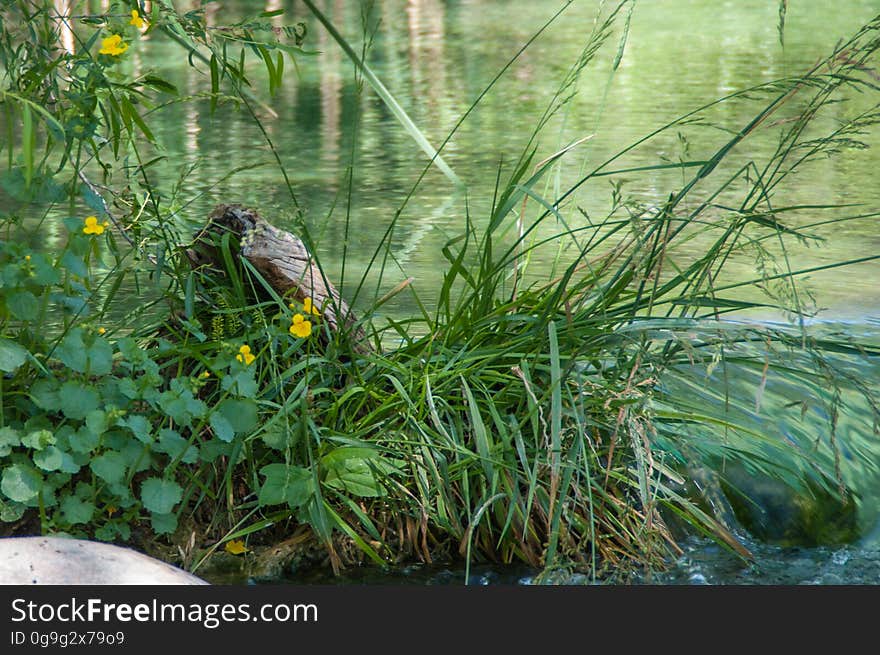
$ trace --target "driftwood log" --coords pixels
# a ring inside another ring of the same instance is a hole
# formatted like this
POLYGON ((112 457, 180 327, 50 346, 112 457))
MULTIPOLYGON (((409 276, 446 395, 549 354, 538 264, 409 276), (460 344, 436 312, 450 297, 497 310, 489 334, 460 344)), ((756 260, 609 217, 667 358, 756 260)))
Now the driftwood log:
POLYGON ((211 252, 212 244, 211 236, 229 232, 239 240, 241 257, 247 259, 282 299, 302 302, 310 297, 314 307, 320 311, 323 320, 332 332, 341 332, 349 338, 353 348, 361 353, 374 350, 352 311, 323 273, 301 239, 272 225, 253 210, 236 204, 216 206, 209 217, 207 225, 195 236, 193 247, 186 251, 193 266, 204 264, 206 258, 216 263, 218 259, 216 252, 211 252))

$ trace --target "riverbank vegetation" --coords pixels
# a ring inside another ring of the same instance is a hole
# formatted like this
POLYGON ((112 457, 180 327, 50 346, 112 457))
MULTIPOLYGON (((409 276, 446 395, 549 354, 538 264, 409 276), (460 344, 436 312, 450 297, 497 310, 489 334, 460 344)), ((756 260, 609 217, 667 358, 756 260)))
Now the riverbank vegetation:
MULTIPOLYGON (((290 194, 293 229, 315 255, 315 241, 297 207, 297 171, 284 168, 266 128, 272 96, 292 66, 310 66, 310 37, 303 22, 278 28, 270 14, 209 30, 200 11, 183 14, 164 4, 113 4, 107 13, 58 15, 52 3, 33 0, 1 4, 4 144, 0 322, 0 515, 4 534, 61 533, 135 545, 199 573, 220 553, 279 553, 326 563, 334 570, 362 561, 384 566, 415 559, 520 562, 548 570, 571 566, 599 579, 625 579, 627 572, 666 565, 688 532, 706 533, 748 559, 741 538, 750 477, 778 481, 799 498, 822 498, 846 517, 856 517, 864 501, 854 471, 876 475, 877 385, 856 366, 876 366, 877 342, 811 330, 814 302, 798 280, 808 273, 874 260, 878 255, 854 253, 850 260, 816 263, 793 259, 792 250, 819 242, 816 231, 873 215, 871 207, 786 204, 785 189, 797 184, 799 170, 859 148, 878 120, 879 17, 805 72, 731 93, 665 125, 605 161, 593 162, 553 196, 544 181, 563 170, 582 139, 550 153, 542 146, 543 131, 561 115, 599 52, 616 49, 612 70, 624 54, 633 2, 604 3, 580 58, 566 71, 524 149, 498 165, 489 215, 473 215, 464 185, 353 47, 309 1, 304 4, 352 62, 364 93, 375 93, 430 158, 423 174, 439 165, 466 219, 442 249, 447 269, 437 298, 420 296, 417 283, 384 284, 385 272, 395 266, 394 221, 365 269, 343 288, 370 343, 366 349, 350 329, 331 330, 308 298, 281 297, 245 258, 229 234, 214 243, 219 260, 204 266, 192 257, 194 232, 208 217, 188 216, 180 180, 161 180, 153 173, 164 152, 151 127, 167 105, 200 101, 145 68, 136 74, 122 63, 147 35, 177 41, 186 64, 211 78, 211 106, 231 102, 254 120, 290 194), (628 153, 658 137, 697 129, 717 134, 715 151, 633 169, 626 164, 628 153), (654 171, 679 171, 681 182, 658 205, 628 195, 622 179, 654 171), (715 110, 730 103, 749 103, 754 119, 737 125, 719 123, 715 110), (382 314, 383 306, 399 293, 409 295, 420 311, 403 319, 382 314), (867 434, 840 433, 841 414, 857 406, 867 434), (576 199, 586 189, 609 196, 603 214, 585 210, 576 199), (744 258, 755 264, 752 279, 730 283, 725 267, 744 258), (726 315, 757 310, 788 319, 773 323, 726 321, 726 315), (750 157, 749 141, 759 134, 777 146, 764 157, 750 157), (535 276, 529 262, 548 253, 555 262, 551 276, 535 276), (38 247, 47 225, 62 236, 56 249, 38 247), (708 245, 699 257, 686 256, 679 247, 698 238, 708 245)), ((854 538, 859 518, 854 519, 813 537, 828 542, 854 538)), ((217 198, 261 211, 259 198, 217 198)), ((479 99, 461 118, 480 111, 479 99)))

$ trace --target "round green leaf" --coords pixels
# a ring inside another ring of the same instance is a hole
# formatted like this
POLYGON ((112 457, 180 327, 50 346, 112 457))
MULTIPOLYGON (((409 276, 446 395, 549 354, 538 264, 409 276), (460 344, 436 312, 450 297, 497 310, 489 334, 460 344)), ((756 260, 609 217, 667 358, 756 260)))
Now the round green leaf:
POLYGON ((33 454, 33 462, 41 469, 45 471, 54 471, 59 470, 64 462, 63 452, 53 445, 51 445, 42 450, 33 454))
POLYGON ((166 514, 171 512, 175 504, 181 500, 182 496, 182 489, 176 482, 153 477, 144 481, 141 488, 141 501, 146 509, 157 514, 166 514))
POLYGON ((62 412, 69 418, 77 420, 84 419, 88 413, 98 408, 100 401, 100 397, 98 392, 95 388, 77 381, 69 380, 63 384, 59 392, 62 412))
POLYGON ((24 290, 20 290, 9 295, 6 300, 7 309, 17 318, 24 321, 33 321, 39 316, 39 301, 31 292, 24 290))
POLYGON ((13 447, 20 445, 21 441, 18 431, 7 426, 0 429, 0 457, 4 457, 10 454, 13 447))
POLYGON ((21 464, 14 464, 4 470, 0 484, 0 491, 8 498, 14 501, 25 503, 35 498, 42 487, 43 479, 40 473, 31 467, 21 464))
POLYGON ((41 409, 52 412, 59 410, 61 406, 60 398, 58 394, 58 384, 55 378, 42 378, 38 380, 30 387, 29 392, 31 398, 36 405, 41 409))
POLYGON ((8 503, 0 499, 0 522, 11 523, 17 521, 22 518, 26 510, 24 505, 17 503, 8 503))
POLYGON ((220 403, 216 409, 229 423, 233 430, 238 434, 247 433, 256 426, 258 418, 258 410, 256 402, 251 399, 235 399, 229 398, 220 403))
POLYGON ((26 349, 17 343, 8 339, 0 338, 0 371, 11 373, 18 369, 26 360, 29 353, 26 349))
POLYGON ((217 411, 213 411, 210 417, 210 424, 216 437, 223 442, 231 442, 234 437, 235 432, 230 422, 224 415, 217 411))

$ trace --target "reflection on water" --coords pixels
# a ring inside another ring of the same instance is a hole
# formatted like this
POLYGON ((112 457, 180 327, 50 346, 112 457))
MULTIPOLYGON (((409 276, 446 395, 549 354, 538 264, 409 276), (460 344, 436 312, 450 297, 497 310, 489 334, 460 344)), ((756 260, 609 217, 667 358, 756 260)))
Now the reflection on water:
POLYGON ((54 0, 54 6, 58 16, 57 25, 57 29, 60 36, 60 41, 65 52, 72 54, 75 52, 75 39, 73 30, 71 24, 71 7, 70 0, 54 0))
MULTIPOLYGON (((305 46, 319 53, 287 64, 284 83, 274 98, 267 98, 265 72, 255 57, 247 70, 255 90, 278 115, 260 112, 260 118, 287 171, 324 265, 332 277, 341 273, 343 251, 348 258, 343 288, 358 279, 400 209, 390 241, 398 268, 387 268, 381 283, 375 270, 367 278, 382 294, 409 275, 429 307, 443 271, 442 245, 463 229, 466 211, 479 225, 490 209, 498 165, 508 170, 593 27, 599 2, 576 3, 519 59, 451 139, 442 155, 468 185, 467 206, 438 171, 430 169, 413 198, 408 197, 428 161, 367 84, 361 87, 352 66, 326 32, 295 1, 271 0, 264 2, 226 2, 205 4, 210 24, 218 27, 265 10, 284 9, 286 14, 269 19, 274 27, 306 20, 310 30, 305 46)), ((573 149, 558 172, 536 191, 550 198, 558 194, 580 174, 662 124, 723 94, 804 69, 872 15, 876 8, 869 0, 850 0, 847 11, 826 11, 811 2, 789 10, 784 48, 778 43, 776 8, 765 2, 664 1, 640 4, 635 10, 623 60, 612 76, 610 66, 620 34, 616 33, 579 82, 577 95, 544 132, 535 161, 591 133, 597 136, 573 149)), ((359 52, 366 39, 368 62, 433 144, 438 146, 494 76, 552 13, 544 3, 449 2, 388 0, 364 5, 328 0, 318 4, 359 52)), ((217 202, 238 201, 256 206, 266 216, 290 228, 295 214, 286 184, 259 129, 242 109, 222 103, 212 115, 207 101, 172 103, 154 115, 154 126, 167 158, 154 168, 159 185, 173 186, 184 164, 200 162, 182 189, 189 204, 179 217, 195 226, 217 202), (224 180, 232 165, 266 164, 224 180)), ((880 206, 877 151, 872 149, 817 163, 779 192, 778 203, 817 204, 863 201, 870 207, 880 206)), ((876 312, 876 264, 864 264, 850 270, 815 273, 810 281, 827 316, 852 318, 876 312)), ((211 80, 203 65, 189 66, 176 45, 157 35, 139 45, 130 61, 172 80, 185 95, 208 92, 211 80)), ((705 157, 728 138, 720 130, 691 129, 659 136, 621 161, 620 168, 705 157)), ((836 226, 833 238, 819 247, 795 246, 790 255, 795 266, 820 264, 875 251, 880 243, 872 217, 836 226)), ((623 176, 623 194, 648 204, 657 203, 682 184, 681 172, 657 171, 623 176)), ((563 211, 572 225, 582 221, 577 206, 600 217, 609 204, 610 186, 605 177, 586 187, 563 211)), ((758 105, 740 102, 723 104, 709 117, 726 129, 740 129, 754 114, 758 105)), ((756 138, 732 158, 735 164, 770 154, 776 142, 756 138)), ((402 293, 382 309, 397 316, 412 316, 417 307, 402 293)), ((748 255, 729 263, 731 279, 754 275, 755 261, 748 255)), ((549 271, 555 252, 534 256, 531 273, 549 271)), ((807 211, 792 220, 811 223, 820 217, 807 211)), ((705 247, 698 240, 691 245, 695 255, 705 247)), ((549 223, 541 237, 558 227, 549 223)))

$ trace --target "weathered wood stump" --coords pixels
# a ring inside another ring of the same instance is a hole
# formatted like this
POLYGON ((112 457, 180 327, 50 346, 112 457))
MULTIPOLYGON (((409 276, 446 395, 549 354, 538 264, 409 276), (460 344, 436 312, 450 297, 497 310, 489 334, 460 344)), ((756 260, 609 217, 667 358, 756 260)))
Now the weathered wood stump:
POLYGON ((220 204, 209 215, 207 226, 196 235, 194 242, 198 247, 189 249, 187 253, 194 266, 205 263, 206 257, 216 263, 219 259, 216 252, 211 252, 211 236, 229 232, 239 240, 240 256, 247 259, 281 298, 302 302, 309 297, 331 331, 345 334, 355 350, 364 353, 374 349, 352 311, 323 273, 301 239, 272 225, 253 210, 237 204, 220 204))

